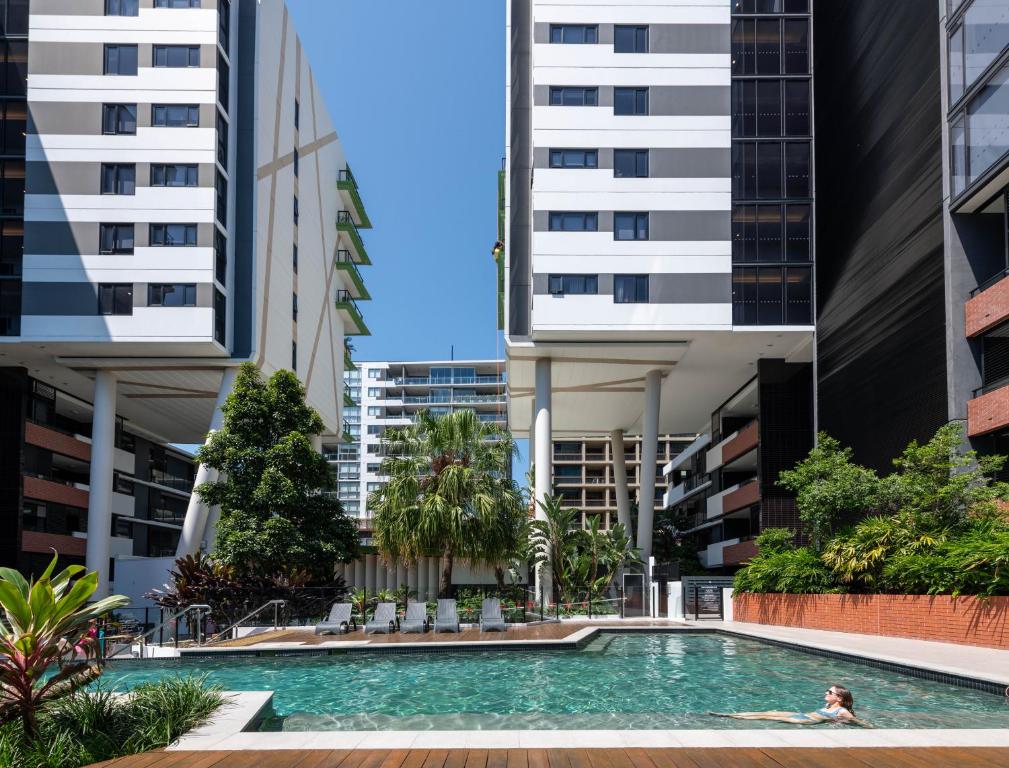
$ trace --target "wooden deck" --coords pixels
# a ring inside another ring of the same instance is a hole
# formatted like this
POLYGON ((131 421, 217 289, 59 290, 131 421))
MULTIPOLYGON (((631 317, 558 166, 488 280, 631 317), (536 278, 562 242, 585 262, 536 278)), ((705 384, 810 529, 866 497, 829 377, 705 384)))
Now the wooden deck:
POLYGON ((291 750, 211 752, 155 752, 126 757, 100 764, 104 768, 290 768, 948 768, 1003 768, 1009 764, 1009 748, 936 748, 729 748, 635 749, 381 750, 291 750))

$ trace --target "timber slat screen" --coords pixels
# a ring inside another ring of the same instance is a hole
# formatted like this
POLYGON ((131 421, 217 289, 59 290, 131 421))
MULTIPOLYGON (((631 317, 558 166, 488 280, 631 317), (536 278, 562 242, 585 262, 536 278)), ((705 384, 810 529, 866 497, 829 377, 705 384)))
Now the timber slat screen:
POLYGON ((99 764, 103 768, 839 768, 954 768, 1003 768, 1009 765, 1009 748, 963 748, 941 747, 917 748, 741 748, 544 749, 498 749, 315 750, 163 751, 125 757, 99 764))

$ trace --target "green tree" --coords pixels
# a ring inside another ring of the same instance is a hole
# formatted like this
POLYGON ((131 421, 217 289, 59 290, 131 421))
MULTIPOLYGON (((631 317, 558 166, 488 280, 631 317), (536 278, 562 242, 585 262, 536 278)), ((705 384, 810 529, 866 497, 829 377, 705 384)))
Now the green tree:
POLYGON ((506 560, 509 540, 515 535, 514 514, 522 499, 518 486, 509 477, 510 463, 516 449, 510 434, 492 424, 480 421, 474 412, 466 410, 440 416, 422 410, 414 425, 387 431, 383 441, 387 455, 382 464, 382 471, 390 480, 368 498, 369 508, 373 510, 374 542, 384 557, 393 562, 412 561, 424 556, 442 556, 441 595, 449 595, 452 590, 452 575, 455 559, 501 563, 506 560))
POLYGON ((577 559, 582 564, 578 571, 585 573, 592 596, 602 593, 609 587, 620 568, 629 565, 642 563, 640 557, 632 546, 623 524, 614 523, 607 532, 600 529, 600 516, 592 515, 589 519, 588 527, 582 530, 577 543, 577 559))
POLYGON ((533 554, 533 561, 536 567, 543 565, 548 567, 552 576, 553 600, 559 603, 562 596, 570 585, 570 578, 578 553, 582 532, 578 525, 580 510, 561 506, 561 498, 549 495, 539 504, 544 517, 530 521, 530 544, 533 554))
POLYGON ((322 433, 324 425, 318 414, 306 404, 304 386, 290 370, 280 370, 264 381, 256 367, 248 362, 240 367, 233 391, 223 406, 224 424, 197 453, 198 461, 222 473, 218 481, 203 484, 196 489, 205 503, 220 506, 215 558, 239 571, 273 575, 303 572, 322 582, 332 581, 336 564, 353 560, 359 553, 357 528, 333 497, 323 492, 334 485, 327 461, 312 447, 311 436, 322 433))
POLYGON ((873 509, 877 501, 880 481, 875 472, 852 462, 852 448, 842 448, 839 442, 824 432, 819 432, 816 447, 791 470, 782 471, 776 484, 795 493, 797 508, 813 549, 820 551, 836 526, 838 520, 847 515, 861 516, 873 509))

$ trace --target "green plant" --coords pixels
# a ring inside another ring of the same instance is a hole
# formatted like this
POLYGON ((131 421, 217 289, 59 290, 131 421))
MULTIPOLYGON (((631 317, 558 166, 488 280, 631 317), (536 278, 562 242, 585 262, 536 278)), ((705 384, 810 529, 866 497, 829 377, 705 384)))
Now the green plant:
POLYGON ((311 437, 325 430, 320 416, 305 403, 305 389, 293 372, 281 369, 264 382, 255 366, 248 362, 240 367, 234 388, 223 406, 224 424, 197 453, 198 461, 220 473, 220 480, 202 484, 196 489, 204 503, 221 507, 214 558, 241 573, 268 576, 305 572, 315 581, 330 582, 337 563, 352 561, 359 553, 357 526, 345 515, 338 501, 326 492, 334 484, 327 460, 312 447, 311 437))
POLYGON ((388 431, 383 440, 387 455, 382 464, 382 473, 389 476, 389 482, 369 497, 368 505, 374 512, 374 535, 377 548, 390 562, 411 561, 426 555, 441 555, 443 567, 440 592, 444 597, 451 593, 454 561, 458 557, 479 561, 503 559, 508 547, 501 542, 505 538, 500 521, 502 514, 512 514, 522 496, 507 474, 515 446, 510 434, 489 423, 481 422, 474 412, 466 410, 438 416, 423 410, 414 425, 388 431))
POLYGON ((841 590, 834 583, 831 572, 824 564, 818 554, 809 547, 776 551, 769 553, 762 552, 750 560, 749 564, 738 571, 735 577, 734 589, 739 592, 776 593, 790 593, 795 594, 836 592, 841 590))
POLYGON ((759 553, 769 555, 780 553, 794 548, 795 532, 789 529, 783 528, 767 528, 758 535, 754 541, 759 553))
POLYGON ((116 595, 88 604, 98 585, 98 573, 86 573, 83 566, 71 565, 54 575, 57 559, 56 555, 38 580, 29 583, 18 571, 0 567, 0 603, 7 623, 0 622, 0 723, 18 716, 29 739, 37 736, 37 711, 40 706, 69 694, 96 679, 101 673, 101 666, 95 661, 99 651, 96 638, 88 634, 93 621, 113 610, 128 604, 128 598, 116 595), (45 674, 53 665, 59 669, 47 679, 45 674))
POLYGON ((842 448, 839 442, 822 431, 818 436, 816 447, 792 469, 780 473, 777 485, 795 493, 799 515, 813 548, 820 551, 840 518, 852 515, 861 515, 872 509, 877 500, 879 480, 875 472, 852 462, 852 448, 842 448))
POLYGON ((536 567, 545 566, 550 569, 554 603, 559 602, 570 584, 573 566, 577 556, 582 531, 576 526, 581 513, 578 509, 562 507, 560 497, 548 495, 539 503, 544 517, 531 521, 530 526, 531 531, 530 544, 533 554, 533 562, 536 567))

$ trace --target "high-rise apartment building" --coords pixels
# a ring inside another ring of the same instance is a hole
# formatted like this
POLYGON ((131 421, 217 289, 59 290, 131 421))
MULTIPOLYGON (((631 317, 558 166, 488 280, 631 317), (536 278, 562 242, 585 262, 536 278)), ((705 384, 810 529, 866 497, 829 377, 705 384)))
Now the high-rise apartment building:
MULTIPOLYGON (((749 386, 761 390, 751 417, 776 425, 761 434, 761 452, 766 455, 803 454, 812 444, 814 204, 810 1, 802 0, 703 0, 693 3, 510 0, 508 36, 505 289, 510 421, 514 431, 533 438, 537 500, 551 491, 553 441, 569 434, 610 434, 612 457, 624 456, 624 435, 641 436, 643 466, 656 466, 659 434, 705 434, 715 447, 732 438, 735 425, 724 405, 749 386), (782 396, 783 381, 807 391, 792 402, 782 396)), ((787 498, 752 496, 747 519, 796 520, 787 498)), ((641 511, 635 539, 646 560, 652 549, 651 505, 641 511)), ((702 520, 714 544, 727 540, 724 510, 702 520)), ((640 499, 655 498, 655 473, 641 473, 640 499)), ((714 476, 712 492, 728 491, 736 482, 734 472, 714 476)), ((613 461, 615 488, 624 487, 625 467, 613 461)), ((625 520, 628 498, 617 491, 618 517, 625 520)))
MULTIPOLYGON (((387 428, 408 426, 422 409, 437 416, 463 410, 473 410, 480 420, 505 429, 507 425, 504 361, 498 360, 446 361, 354 361, 355 368, 344 372, 347 401, 344 410, 344 432, 340 442, 324 438, 323 449, 334 470, 338 497, 346 513, 357 519, 364 546, 370 546, 373 514, 367 503, 370 494, 380 489, 389 479, 380 471, 383 458, 382 437, 387 428)), ((364 556, 344 568, 342 575, 349 585, 375 590, 395 589, 405 585, 423 595, 436 597, 439 574, 439 557, 424 557, 410 564, 388 565, 367 548, 364 556)), ((489 575, 459 562, 455 572, 457 583, 469 583, 489 575)))
MULTIPOLYGON (((85 452, 52 421, 26 428, 39 418, 33 404, 39 392, 57 391, 91 409, 88 429, 71 428, 86 439, 89 461, 87 490, 76 498, 77 510, 87 510, 86 564, 101 573, 104 592, 110 570, 112 514, 116 484, 144 481, 143 471, 116 463, 121 433, 158 443, 199 443, 220 420, 217 407, 230 390, 237 364, 249 360, 267 374, 284 367, 295 370, 330 432, 339 432, 345 336, 368 332, 355 300, 368 298, 357 266, 370 263, 359 231, 371 224, 283 0, 32 0, 5 0, 0 6, 4 37, 3 192, 0 283, 0 348, 9 410, 5 414, 1 514, 5 523, 6 563, 23 566, 23 532, 38 524, 29 506, 56 502, 19 475, 24 446, 38 447, 37 429, 48 429, 46 449, 68 460, 85 452)), ((192 497, 184 518, 178 552, 189 552, 213 539, 209 510, 192 497)))

